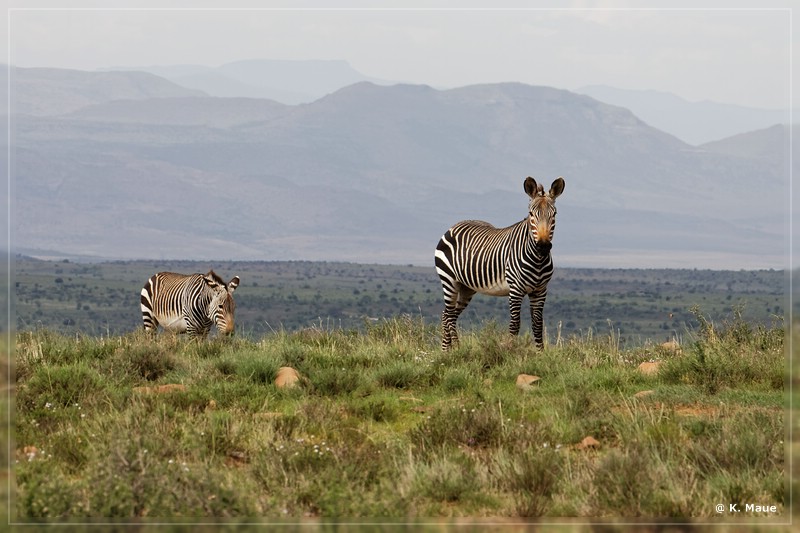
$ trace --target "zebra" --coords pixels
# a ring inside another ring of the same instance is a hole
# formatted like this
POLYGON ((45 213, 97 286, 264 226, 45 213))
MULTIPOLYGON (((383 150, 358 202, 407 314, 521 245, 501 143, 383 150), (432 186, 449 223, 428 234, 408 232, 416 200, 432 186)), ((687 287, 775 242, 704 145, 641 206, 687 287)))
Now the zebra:
POLYGON ((145 332, 155 332, 160 324, 166 329, 179 333, 187 332, 190 337, 205 337, 215 322, 219 332, 232 335, 234 329, 235 304, 233 294, 241 279, 237 275, 226 284, 223 279, 212 270, 205 274, 198 273, 189 275, 161 271, 150 278, 141 290, 141 309, 145 332))
POLYGON ((520 328, 520 313, 522 301, 526 294, 529 298, 533 336, 537 348, 543 348, 543 310, 547 292, 547 286, 553 272, 553 265, 550 253, 555 226, 555 199, 564 191, 565 181, 561 176, 553 182, 548 192, 530 176, 524 180, 524 190, 530 198, 528 218, 501 230, 486 222, 473 220, 461 221, 450 228, 440 239, 435 252, 435 267, 441 281, 445 306, 441 317, 442 331, 442 349, 447 350, 458 341, 456 326, 457 319, 476 293, 509 297, 510 317, 509 334, 517 335, 520 328))

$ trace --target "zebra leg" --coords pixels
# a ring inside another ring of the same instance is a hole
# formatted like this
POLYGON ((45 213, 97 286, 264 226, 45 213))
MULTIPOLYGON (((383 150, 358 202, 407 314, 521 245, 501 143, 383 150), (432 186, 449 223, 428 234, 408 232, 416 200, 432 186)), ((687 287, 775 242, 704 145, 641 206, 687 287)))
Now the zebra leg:
POLYGON ((445 306, 441 316, 442 336, 442 351, 448 350, 452 343, 453 337, 455 334, 455 322, 458 316, 456 309, 457 297, 459 290, 457 282, 455 283, 445 276, 440 275, 442 285, 444 301, 445 306))
POLYGON ((512 288, 509 294, 510 322, 509 329, 509 333, 514 336, 518 335, 520 328, 520 318, 521 306, 524 294, 512 288))
POLYGON ((147 312, 143 312, 143 323, 144 329, 146 333, 156 333, 159 323, 157 319, 151 314, 147 312))
POLYGON ((456 325, 459 316, 468 305, 475 293, 475 291, 459 284, 454 295, 450 295, 449 300, 446 295, 445 308, 442 315, 442 350, 446 351, 453 345, 458 343, 458 337, 456 325), (456 296, 455 300, 452 296, 456 296))
POLYGON ((442 313, 441 324, 442 322, 442 343, 441 347, 443 351, 447 351, 451 346, 455 332, 455 325, 456 316, 453 308, 446 306, 442 313))
POLYGON ((536 346, 541 349, 544 349, 543 336, 543 312, 546 296, 546 290, 538 293, 534 292, 529 294, 532 332, 536 346))
POLYGON ((148 333, 152 333, 156 332, 159 323, 153 311, 153 307, 151 295, 152 280, 149 280, 147 285, 141 290, 140 299, 140 306, 142 314, 144 330, 148 333))

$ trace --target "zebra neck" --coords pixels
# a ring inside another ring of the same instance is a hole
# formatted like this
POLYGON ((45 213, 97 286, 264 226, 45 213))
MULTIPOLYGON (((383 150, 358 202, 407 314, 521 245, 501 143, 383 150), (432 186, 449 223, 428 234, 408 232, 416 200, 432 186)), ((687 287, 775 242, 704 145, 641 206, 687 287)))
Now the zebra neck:
POLYGON ((523 249, 523 253, 527 262, 531 263, 538 266, 543 266, 549 263, 551 255, 549 251, 542 253, 536 246, 532 235, 527 228, 527 221, 526 220, 525 237, 525 244, 523 249))

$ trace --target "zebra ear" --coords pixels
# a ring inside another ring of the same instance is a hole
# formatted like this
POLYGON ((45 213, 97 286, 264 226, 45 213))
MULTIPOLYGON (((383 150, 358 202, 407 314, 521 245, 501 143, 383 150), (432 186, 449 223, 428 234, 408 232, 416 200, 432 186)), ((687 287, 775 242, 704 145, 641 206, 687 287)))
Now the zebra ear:
POLYGON ((537 192, 537 186, 536 182, 533 177, 530 176, 525 179, 524 184, 524 189, 527 195, 531 197, 535 196, 537 192))
POLYGON ((565 182, 563 177, 558 177, 552 184, 549 192, 549 196, 554 199, 560 195, 561 195, 563 191, 565 186, 565 182))
POLYGON ((240 282, 240 280, 239 276, 234 276, 228 284, 227 286, 228 290, 229 293, 233 293, 234 291, 238 286, 240 282))
POLYGON ((208 285, 213 287, 217 285, 218 284, 216 280, 216 275, 212 269, 208 273, 203 276, 203 278, 208 285))

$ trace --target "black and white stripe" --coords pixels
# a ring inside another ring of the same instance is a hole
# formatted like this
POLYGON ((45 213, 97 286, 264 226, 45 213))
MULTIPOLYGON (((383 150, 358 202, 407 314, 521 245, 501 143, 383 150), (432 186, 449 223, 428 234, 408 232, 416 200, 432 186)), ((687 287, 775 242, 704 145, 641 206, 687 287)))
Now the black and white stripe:
POLYGON ((212 270, 205 274, 196 274, 186 275, 169 272, 161 272, 154 275, 148 280, 141 292, 141 308, 145 331, 154 332, 160 324, 164 328, 179 333, 187 333, 192 337, 205 337, 215 322, 220 333, 229 334, 234 331, 234 323, 235 303, 232 295, 240 280, 237 275, 227 284, 212 270))
POLYGON ((457 341, 456 320, 476 293, 498 296, 508 296, 511 316, 509 331, 514 335, 519 333, 521 304, 525 295, 529 297, 534 342, 543 348, 543 309, 547 293, 547 285, 553 273, 553 265, 550 252, 555 226, 555 199, 564 191, 564 178, 558 177, 547 192, 529 176, 524 183, 524 189, 530 198, 528 218, 506 228, 496 228, 487 222, 470 220, 457 223, 444 234, 438 243, 435 254, 435 265, 442 284, 445 306, 442 316, 442 349, 447 350, 457 341))

